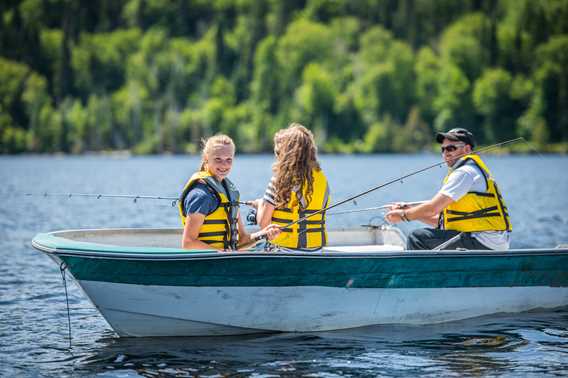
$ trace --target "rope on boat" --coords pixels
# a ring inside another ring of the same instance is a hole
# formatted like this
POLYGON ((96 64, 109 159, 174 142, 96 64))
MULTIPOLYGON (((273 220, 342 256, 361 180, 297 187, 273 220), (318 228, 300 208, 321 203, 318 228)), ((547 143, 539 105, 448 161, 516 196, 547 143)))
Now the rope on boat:
POLYGON ((60 267, 60 271, 64 285, 65 290, 66 304, 67 311, 68 325, 68 330, 69 348, 71 351, 72 347, 72 337, 71 330, 70 311, 68 295, 67 284, 65 272, 66 271, 68 266, 65 262, 61 262, 60 267))

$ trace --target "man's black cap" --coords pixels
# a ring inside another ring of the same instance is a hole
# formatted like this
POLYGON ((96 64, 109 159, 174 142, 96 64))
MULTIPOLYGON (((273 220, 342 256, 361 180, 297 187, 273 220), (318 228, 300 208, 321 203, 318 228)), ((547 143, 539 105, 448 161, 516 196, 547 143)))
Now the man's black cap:
POLYGON ((470 145, 472 148, 475 147, 475 140, 473 134, 466 129, 462 128, 454 128, 444 133, 440 132, 436 134, 436 140, 438 143, 442 143, 444 139, 448 139, 454 141, 460 141, 470 145))

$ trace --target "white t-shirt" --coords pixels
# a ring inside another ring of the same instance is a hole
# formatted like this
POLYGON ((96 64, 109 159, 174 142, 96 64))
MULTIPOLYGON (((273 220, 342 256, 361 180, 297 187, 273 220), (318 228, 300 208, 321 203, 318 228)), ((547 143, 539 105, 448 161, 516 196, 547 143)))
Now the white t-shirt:
MULTIPOLYGON (((451 173, 447 181, 440 190, 439 193, 449 197, 453 200, 457 201, 470 191, 483 192, 487 191, 486 183, 483 174, 473 162, 469 162, 458 168, 451 173)), ((510 232, 506 231, 485 231, 483 232, 473 232, 471 235, 481 243, 487 247, 494 250, 505 250, 509 249, 510 243, 510 232)))

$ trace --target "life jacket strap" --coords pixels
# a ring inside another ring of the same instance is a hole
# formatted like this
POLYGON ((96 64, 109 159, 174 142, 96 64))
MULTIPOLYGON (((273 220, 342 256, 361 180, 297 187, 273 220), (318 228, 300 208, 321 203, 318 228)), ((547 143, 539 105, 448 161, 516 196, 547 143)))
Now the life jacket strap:
POLYGON ((457 215, 454 217, 448 217, 447 222, 453 222, 472 219, 494 217, 501 217, 497 206, 490 207, 480 210, 473 212, 464 212, 452 210, 448 210, 447 213, 449 215, 457 215))
POLYGON ((279 211, 288 213, 292 213, 294 211, 290 208, 276 208, 275 211, 279 211))
POLYGON ((204 224, 225 224, 228 222, 225 220, 221 220, 223 219, 217 220, 211 220, 205 219, 203 223, 204 224))
POLYGON ((473 194, 480 197, 495 198, 495 195, 493 193, 481 192, 469 192, 467 193, 473 194))
POLYGON ((454 210, 447 210, 447 213, 453 215, 478 215, 486 213, 491 211, 498 210, 498 206, 493 206, 486 208, 482 209, 471 212, 467 212, 454 210))
POLYGON ((303 223, 307 225, 322 225, 326 223, 322 220, 305 220, 300 223, 303 223))
POLYGON ((215 244, 220 242, 221 241, 215 240, 210 240, 204 239, 200 239, 200 241, 205 243, 209 245, 215 244))
POLYGON ((217 232, 201 232, 197 235, 200 237, 221 236, 223 236, 227 234, 223 231, 219 231, 217 232))
POLYGON ((286 224, 291 222, 290 220, 281 218, 273 217, 272 218, 272 222, 281 223, 286 224))
POLYGON ((304 232, 307 233, 324 232, 325 229, 322 227, 318 228, 313 228, 305 229, 304 232))

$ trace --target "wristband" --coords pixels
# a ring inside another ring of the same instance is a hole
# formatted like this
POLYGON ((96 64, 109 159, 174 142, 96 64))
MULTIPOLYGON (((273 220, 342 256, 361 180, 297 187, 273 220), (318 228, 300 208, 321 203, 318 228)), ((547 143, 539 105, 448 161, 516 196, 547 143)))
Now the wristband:
POLYGON ((401 214, 401 218, 404 222, 408 222, 410 221, 407 217, 406 212, 404 209, 401 214))

